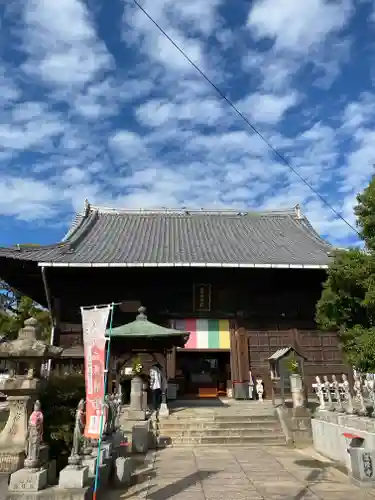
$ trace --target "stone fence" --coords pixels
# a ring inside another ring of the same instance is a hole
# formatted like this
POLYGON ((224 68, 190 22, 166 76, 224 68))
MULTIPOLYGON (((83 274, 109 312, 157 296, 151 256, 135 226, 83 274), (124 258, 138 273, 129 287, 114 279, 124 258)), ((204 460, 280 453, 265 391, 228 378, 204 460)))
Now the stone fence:
POLYGON ((323 455, 341 464, 354 479, 361 481, 375 481, 375 467, 371 464, 375 457, 375 374, 364 374, 354 371, 354 382, 352 387, 346 375, 342 375, 341 380, 337 380, 336 376, 321 378, 317 376, 313 387, 318 399, 318 406, 312 420, 312 429, 314 448, 323 455))

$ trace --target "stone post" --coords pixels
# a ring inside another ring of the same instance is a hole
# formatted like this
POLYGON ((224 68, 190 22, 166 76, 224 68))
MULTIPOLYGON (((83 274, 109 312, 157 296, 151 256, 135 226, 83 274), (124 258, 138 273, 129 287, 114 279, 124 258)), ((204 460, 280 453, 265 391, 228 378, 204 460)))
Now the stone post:
POLYGON ((305 406, 305 399, 304 395, 302 378, 300 374, 295 373, 290 375, 291 393, 292 395, 293 409, 297 409, 302 408, 305 406))
POLYGON ((131 382, 130 403, 128 414, 128 419, 133 420, 145 420, 146 416, 145 408, 144 410, 143 405, 143 382, 142 378, 136 375, 132 378, 131 382))

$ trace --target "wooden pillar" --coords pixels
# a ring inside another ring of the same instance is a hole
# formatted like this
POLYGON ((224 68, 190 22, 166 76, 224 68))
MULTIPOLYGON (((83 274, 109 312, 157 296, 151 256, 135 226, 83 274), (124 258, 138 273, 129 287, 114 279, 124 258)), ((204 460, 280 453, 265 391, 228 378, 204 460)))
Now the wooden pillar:
POLYGON ((242 344, 242 338, 241 331, 237 330, 235 334, 236 337, 237 351, 238 375, 237 380, 241 382, 243 381, 243 368, 244 370, 243 363, 243 359, 241 350, 242 344))
POLYGON ((237 332, 238 340, 238 345, 239 367, 239 379, 242 381, 248 381, 249 377, 249 366, 250 368, 249 359, 249 338, 247 332, 244 328, 240 328, 237 332))
POLYGON ((167 374, 168 380, 172 380, 175 379, 176 375, 176 347, 173 347, 172 349, 168 351, 167 356, 167 374))
POLYGON ((231 373, 231 379, 232 383, 239 380, 238 361, 238 351, 237 338, 235 330, 233 329, 230 333, 230 345, 231 351, 230 355, 231 373))

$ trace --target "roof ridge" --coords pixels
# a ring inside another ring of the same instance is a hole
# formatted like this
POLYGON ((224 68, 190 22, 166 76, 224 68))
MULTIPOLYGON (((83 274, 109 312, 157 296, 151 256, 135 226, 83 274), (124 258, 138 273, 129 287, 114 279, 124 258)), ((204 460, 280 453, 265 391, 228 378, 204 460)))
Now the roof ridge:
POLYGON ((240 215, 245 216, 249 215, 258 216, 267 216, 276 215, 291 216, 289 215, 297 216, 296 208, 277 209, 266 210, 236 209, 191 209, 183 207, 181 208, 153 208, 145 209, 139 208, 135 209, 104 207, 90 205, 90 211, 95 211, 102 214, 133 215, 151 215, 155 214, 166 215, 240 215))

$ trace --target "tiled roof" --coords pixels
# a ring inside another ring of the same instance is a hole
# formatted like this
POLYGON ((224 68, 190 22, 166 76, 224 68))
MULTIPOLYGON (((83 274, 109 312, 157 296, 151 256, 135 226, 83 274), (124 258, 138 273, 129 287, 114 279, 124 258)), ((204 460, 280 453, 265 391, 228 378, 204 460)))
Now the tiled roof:
POLYGON ((91 265, 136 266, 140 265, 159 266, 210 266, 309 267, 324 267, 329 263, 332 247, 316 233, 306 218, 296 210, 265 212, 209 211, 205 210, 157 210, 153 211, 101 209, 87 205, 84 214, 78 214, 64 241, 55 245, 36 247, 0 248, 0 256, 43 263, 47 265, 91 265))
POLYGON ((289 354, 291 352, 293 352, 298 356, 302 358, 307 359, 297 351, 292 347, 290 346, 288 347, 284 347, 279 349, 272 354, 268 359, 269 360, 277 361, 282 358, 289 354))

